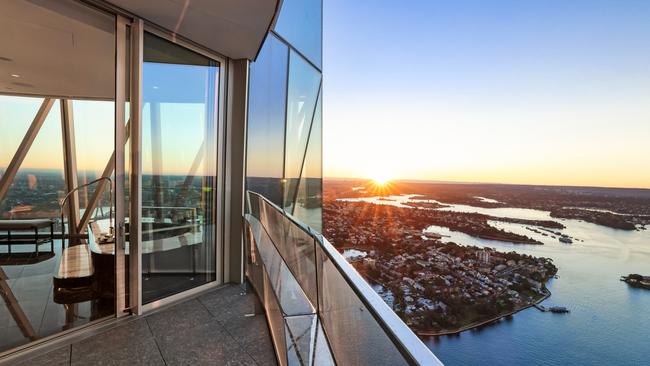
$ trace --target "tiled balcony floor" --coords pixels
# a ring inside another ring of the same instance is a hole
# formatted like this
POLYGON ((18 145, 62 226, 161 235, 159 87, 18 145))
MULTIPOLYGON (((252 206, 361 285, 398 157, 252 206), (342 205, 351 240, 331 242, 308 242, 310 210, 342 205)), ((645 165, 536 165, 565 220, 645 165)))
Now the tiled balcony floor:
POLYGON ((243 294, 239 286, 229 285, 145 317, 138 318, 102 333, 58 349, 41 356, 25 361, 20 365, 45 365, 49 366, 68 365, 277 365, 265 315, 245 316, 253 313, 257 298, 253 293, 243 294))

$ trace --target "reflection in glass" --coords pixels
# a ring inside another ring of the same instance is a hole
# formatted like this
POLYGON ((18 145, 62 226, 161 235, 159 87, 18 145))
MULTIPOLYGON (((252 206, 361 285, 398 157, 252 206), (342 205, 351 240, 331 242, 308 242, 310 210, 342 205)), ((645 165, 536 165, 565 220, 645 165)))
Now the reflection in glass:
POLYGON ((322 96, 319 95, 313 122, 303 165, 296 198, 293 207, 293 216, 316 231, 322 232, 322 108, 321 104, 322 96))
POLYGON ((289 84, 288 88, 285 157, 285 176, 286 180, 284 198, 284 207, 289 212, 293 212, 293 204, 296 197, 297 188, 304 160, 305 152, 317 101, 321 74, 293 51, 290 56, 289 84))
POLYGON ((247 189, 262 194, 276 204, 282 205, 282 182, 284 162, 285 104, 287 77, 288 47, 273 36, 269 34, 257 59, 250 67, 247 151, 247 189))
POLYGON ((321 245, 317 245, 316 249, 318 270, 319 312, 323 328, 330 342, 330 346, 338 363, 344 365, 407 365, 408 363, 378 322, 362 302, 333 262, 321 247, 321 245))
POLYGON ((60 219, 60 201, 73 189, 98 177, 107 169, 112 174, 110 157, 114 149, 114 122, 115 18, 74 1, 63 0, 54 2, 12 0, 0 2, 0 15, 11 14, 0 21, 0 42, 4 58, 0 64, 0 209, 0 352, 114 314, 114 256, 110 253, 105 255, 95 241, 90 226, 101 224, 102 216, 111 205, 106 190, 99 189, 97 184, 81 189, 78 194, 79 216, 74 218, 65 210, 65 224, 60 219), (81 235, 74 241, 60 236, 77 230, 81 235), (87 212, 88 225, 80 221, 87 212))
MULTIPOLYGON (((106 143, 106 136, 114 136, 114 102, 73 100, 74 124, 76 143, 76 152, 78 185, 81 186, 93 181, 100 177, 109 164, 115 164, 110 160, 113 152, 113 143, 106 143)), ((103 189, 97 203, 92 205, 94 209, 93 216, 109 218, 109 189, 103 189)), ((95 184, 79 189, 79 200, 80 212, 83 214, 93 199, 95 184)), ((109 176, 113 179, 113 173, 109 176)))
MULTIPOLYGON (((31 146, 13 179, 10 186, 5 195, 0 201, 1 219, 30 219, 34 218, 53 219, 58 219, 60 211, 59 201, 65 194, 65 185, 63 179, 63 159, 60 114, 60 104, 55 100, 31 146)), ((0 108, 3 112, 0 117, 0 173, 4 174, 35 117, 39 109, 44 102, 44 98, 38 98, 11 96, 0 96, 0 108)))
POLYGON ((282 7, 274 30, 308 58, 313 63, 320 68, 322 61, 321 41, 322 41, 322 0, 283 0, 282 7))
POLYGON ((143 274, 142 289, 143 304, 216 280, 216 248, 214 219, 216 176, 216 124, 219 76, 219 66, 217 62, 150 34, 144 34, 142 161, 142 266, 143 274))
MULTIPOLYGON (((249 221, 256 245, 257 255, 259 255, 259 259, 264 266, 265 272, 268 276, 272 290, 281 306, 282 313, 286 316, 291 316, 309 313, 313 313, 315 308, 313 304, 305 293, 304 289, 298 281, 280 253, 277 251, 273 241, 259 221, 251 217, 249 221)), ((314 276, 314 274, 303 273, 304 278, 308 275, 314 276)))

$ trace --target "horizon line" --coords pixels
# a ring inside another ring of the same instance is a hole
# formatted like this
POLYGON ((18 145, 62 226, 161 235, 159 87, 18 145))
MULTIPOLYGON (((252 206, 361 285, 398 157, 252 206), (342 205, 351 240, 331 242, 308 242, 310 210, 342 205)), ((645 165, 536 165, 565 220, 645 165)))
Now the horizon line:
MULTIPOLYGON (((650 187, 624 187, 608 186, 586 185, 581 185, 571 184, 567 185, 557 184, 546 184, 524 183, 487 182, 473 181, 453 181, 429 179, 415 179, 405 178, 403 179, 391 179, 387 182, 424 183, 432 183, 455 184, 461 184, 494 185, 526 186, 551 187, 583 188, 611 189, 632 190, 650 190, 650 187)), ((373 178, 349 177, 329 177, 323 176, 323 180, 329 179, 330 180, 358 180, 373 181, 373 178)))
MULTIPOLYGON (((646 187, 631 187, 609 186, 566 184, 567 185, 557 184, 526 183, 491 182, 477 181, 461 181, 447 180, 425 179, 403 178, 398 178, 394 179, 389 179, 389 182, 422 183, 464 184, 500 185, 521 186, 556 187, 581 188, 617 189, 626 190, 650 190, 650 186, 646 187)), ((20 170, 24 173, 31 171, 42 171, 51 173, 58 172, 62 172, 62 170, 55 168, 38 168, 26 167, 20 170)), ((322 179, 339 180, 359 180, 372 181, 372 178, 354 177, 349 177, 323 176, 322 179)), ((174 172, 162 175, 173 176, 186 176, 186 173, 174 172)), ((82 172, 100 172, 100 170, 88 169, 81 169, 82 172)), ((281 179, 278 177, 258 177, 252 176, 246 178, 270 178, 281 179)), ((143 172, 143 176, 153 175, 152 172, 143 172)), ((5 167, 0 167, 0 173, 4 174, 5 167)), ((16 173, 22 173, 20 171, 16 173)))

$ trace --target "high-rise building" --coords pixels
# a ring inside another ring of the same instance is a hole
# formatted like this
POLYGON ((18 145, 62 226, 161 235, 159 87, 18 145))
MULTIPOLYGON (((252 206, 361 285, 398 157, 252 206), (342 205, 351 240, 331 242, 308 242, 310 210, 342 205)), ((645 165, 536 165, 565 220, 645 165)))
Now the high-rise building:
POLYGON ((165 1, 129 0, 7 0, 0 2, 0 324, 0 363, 49 364, 194 364, 207 363, 309 365, 361 365, 440 364, 436 358, 378 296, 322 235, 322 0, 165 1))

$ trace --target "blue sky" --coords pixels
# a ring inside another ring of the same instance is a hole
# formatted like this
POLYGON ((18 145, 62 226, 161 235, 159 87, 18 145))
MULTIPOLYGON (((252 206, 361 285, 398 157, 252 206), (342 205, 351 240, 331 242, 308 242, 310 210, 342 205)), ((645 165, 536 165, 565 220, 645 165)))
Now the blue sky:
POLYGON ((417 1, 403 2, 326 0, 324 7, 324 167, 326 176, 367 176, 378 175, 405 178, 526 183, 650 187, 650 167, 650 1, 487 1, 417 1))

